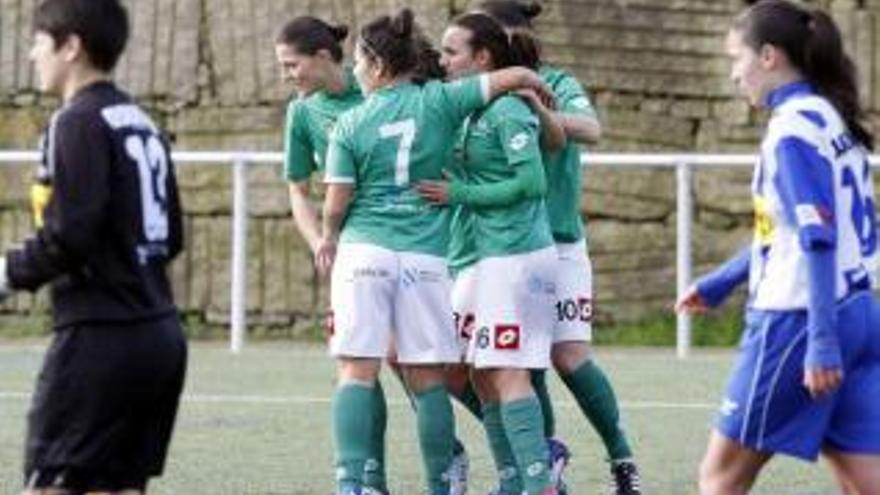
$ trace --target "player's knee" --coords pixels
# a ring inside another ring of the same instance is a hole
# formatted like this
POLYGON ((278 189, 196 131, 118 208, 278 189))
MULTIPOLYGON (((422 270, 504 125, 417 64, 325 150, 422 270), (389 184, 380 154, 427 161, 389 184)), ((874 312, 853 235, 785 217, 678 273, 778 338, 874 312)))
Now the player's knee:
POLYGON ((340 383, 357 382, 371 384, 377 380, 380 368, 380 361, 375 359, 340 359, 338 363, 338 373, 340 383))
POLYGON ((704 458, 700 465, 698 476, 699 491, 700 495, 745 495, 749 484, 737 479, 735 473, 724 469, 708 458, 704 458))
POLYGON ((408 386, 412 392, 419 393, 439 385, 445 385, 445 371, 443 365, 426 365, 422 366, 404 366, 404 375, 408 386))
POLYGON ((585 342, 561 342, 553 345, 551 352, 551 359, 554 367, 560 375, 565 375, 571 374, 587 361, 591 358, 589 345, 585 342))

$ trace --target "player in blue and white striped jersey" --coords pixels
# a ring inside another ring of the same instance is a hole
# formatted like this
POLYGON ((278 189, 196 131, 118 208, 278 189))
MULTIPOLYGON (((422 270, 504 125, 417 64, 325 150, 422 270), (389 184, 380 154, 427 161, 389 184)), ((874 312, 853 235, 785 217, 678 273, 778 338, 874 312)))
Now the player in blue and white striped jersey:
POLYGON ((767 108, 771 113, 753 180, 756 224, 753 243, 720 268, 701 279, 678 303, 679 311, 698 312, 721 303, 737 284, 750 280, 746 322, 738 358, 700 472, 700 488, 703 495, 747 493, 764 464, 777 453, 814 461, 821 452, 827 459, 846 494, 880 494, 880 348, 880 306, 870 292, 875 287, 878 256, 875 205, 868 156, 874 137, 862 125, 852 64, 843 51, 839 31, 827 13, 807 10, 785 0, 764 0, 737 17, 726 44, 733 63, 731 77, 753 105, 767 108))

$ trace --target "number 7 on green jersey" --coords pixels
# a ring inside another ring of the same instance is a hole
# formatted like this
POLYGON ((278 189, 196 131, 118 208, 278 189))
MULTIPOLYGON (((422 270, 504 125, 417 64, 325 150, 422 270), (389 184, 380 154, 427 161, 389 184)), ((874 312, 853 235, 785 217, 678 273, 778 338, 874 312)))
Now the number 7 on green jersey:
POLYGON ((414 119, 409 119, 386 124, 379 127, 379 133, 382 138, 391 138, 400 137, 399 148, 396 156, 395 169, 395 184, 402 187, 408 185, 409 179, 410 154, 416 133, 416 127, 414 119))

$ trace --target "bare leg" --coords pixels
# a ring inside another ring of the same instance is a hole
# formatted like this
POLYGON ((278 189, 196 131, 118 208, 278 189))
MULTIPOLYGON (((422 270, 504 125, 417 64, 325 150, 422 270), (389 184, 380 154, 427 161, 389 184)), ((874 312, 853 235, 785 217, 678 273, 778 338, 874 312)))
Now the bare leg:
POLYGON ((699 487, 701 495, 744 495, 748 493, 761 469, 771 457, 771 455, 755 451, 739 444, 717 432, 713 431, 710 437, 708 446, 699 470, 699 487))
POLYGON ((880 495, 880 455, 869 455, 849 454, 826 448, 823 452, 831 467, 832 471, 845 495, 880 495))

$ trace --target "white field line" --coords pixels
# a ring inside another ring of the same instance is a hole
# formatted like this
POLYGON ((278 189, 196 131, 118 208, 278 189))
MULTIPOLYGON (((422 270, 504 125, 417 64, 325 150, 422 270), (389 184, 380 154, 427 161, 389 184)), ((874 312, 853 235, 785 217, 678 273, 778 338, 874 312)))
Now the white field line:
MULTIPOLYGON (((246 395, 206 394, 184 394, 183 401, 187 403, 206 404, 242 404, 265 405, 304 405, 327 404, 331 403, 331 397, 291 396, 246 395)), ((635 410, 660 410, 664 409, 681 410, 712 410, 718 406, 712 403, 692 402, 642 401, 621 401, 621 408, 635 410)), ((31 394, 24 392, 0 392, 0 400, 16 402, 30 400, 31 394)), ((390 399, 388 405, 396 407, 410 407, 408 400, 390 399)), ((572 409, 577 407, 575 403, 570 401, 559 401, 553 404, 559 408, 572 409)))

